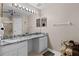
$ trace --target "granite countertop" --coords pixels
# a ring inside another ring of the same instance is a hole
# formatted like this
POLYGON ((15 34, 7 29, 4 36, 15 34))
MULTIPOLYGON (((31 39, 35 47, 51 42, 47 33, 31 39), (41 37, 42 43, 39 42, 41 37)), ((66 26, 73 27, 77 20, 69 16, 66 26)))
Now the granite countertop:
POLYGON ((12 38, 0 40, 0 46, 8 45, 11 44, 20 42, 28 40, 35 38, 38 38, 46 36, 47 35, 41 34, 37 34, 39 35, 36 34, 32 35, 20 36, 12 38))

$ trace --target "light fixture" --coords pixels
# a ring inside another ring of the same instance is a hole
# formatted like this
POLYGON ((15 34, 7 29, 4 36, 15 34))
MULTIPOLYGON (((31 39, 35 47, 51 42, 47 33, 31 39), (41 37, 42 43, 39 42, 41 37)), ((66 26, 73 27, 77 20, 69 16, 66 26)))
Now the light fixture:
POLYGON ((19 5, 15 3, 14 3, 11 5, 22 10, 25 10, 32 13, 35 13, 35 10, 32 10, 28 8, 26 8, 23 6, 19 5))

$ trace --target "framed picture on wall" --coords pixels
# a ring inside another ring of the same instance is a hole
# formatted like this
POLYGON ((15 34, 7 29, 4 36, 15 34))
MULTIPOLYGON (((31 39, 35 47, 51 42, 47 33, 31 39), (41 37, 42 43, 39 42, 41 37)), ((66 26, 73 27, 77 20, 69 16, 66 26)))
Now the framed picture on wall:
POLYGON ((47 18, 45 17, 40 18, 36 19, 36 27, 46 27, 47 25, 47 18))
POLYGON ((47 19, 48 18, 45 17, 41 18, 41 25, 42 27, 46 27, 47 25, 47 19))
POLYGON ((37 19, 36 20, 36 27, 40 27, 40 18, 39 18, 37 19))

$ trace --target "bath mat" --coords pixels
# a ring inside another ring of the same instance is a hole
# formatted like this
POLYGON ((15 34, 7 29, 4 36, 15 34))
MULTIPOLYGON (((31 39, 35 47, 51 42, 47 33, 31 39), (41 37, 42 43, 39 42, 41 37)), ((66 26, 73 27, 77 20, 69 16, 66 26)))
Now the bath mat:
POLYGON ((43 53, 43 56, 54 56, 55 54, 49 51, 45 51, 47 52, 43 53))

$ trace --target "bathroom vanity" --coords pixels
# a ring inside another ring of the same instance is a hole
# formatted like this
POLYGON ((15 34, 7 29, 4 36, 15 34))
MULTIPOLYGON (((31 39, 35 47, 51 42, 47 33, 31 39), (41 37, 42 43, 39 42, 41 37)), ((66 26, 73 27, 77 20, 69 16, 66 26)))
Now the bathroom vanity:
POLYGON ((0 56, 28 56, 28 54, 34 51, 35 52, 39 52, 39 53, 45 50, 45 48, 46 50, 48 46, 47 45, 47 35, 43 34, 37 34, 39 35, 33 34, 35 35, 28 35, 19 37, 15 37, 10 39, 1 40, 0 43, 0 56))
POLYGON ((5 45, 0 46, 0 55, 3 56, 21 56, 25 55, 23 56, 27 55, 28 50, 27 45, 27 41, 23 41, 25 42, 20 42, 11 44, 5 45))

